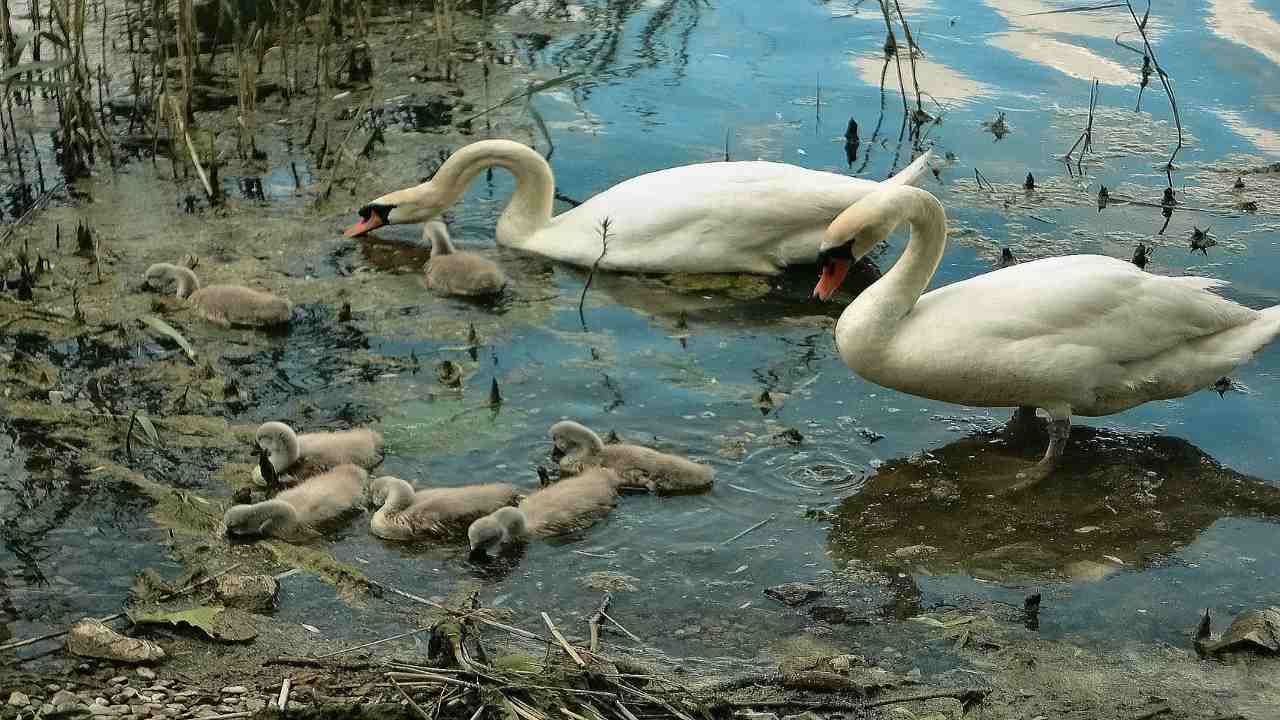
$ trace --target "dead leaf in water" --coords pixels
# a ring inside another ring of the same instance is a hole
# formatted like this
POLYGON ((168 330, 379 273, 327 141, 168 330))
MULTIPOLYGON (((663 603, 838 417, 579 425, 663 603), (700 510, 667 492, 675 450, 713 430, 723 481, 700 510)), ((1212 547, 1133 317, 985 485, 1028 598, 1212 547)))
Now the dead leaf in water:
POLYGON ((142 322, 158 333, 168 337, 178 344, 187 356, 194 362, 196 356, 196 352, 188 340, 178 331, 166 322, 152 315, 144 315, 141 319, 142 322))
POLYGON ((210 606, 200 606, 180 611, 132 612, 127 615, 134 624, 167 624, 177 626, 184 625, 198 629, 210 639, 223 642, 241 642, 253 639, 258 632, 241 612, 232 609, 210 606))

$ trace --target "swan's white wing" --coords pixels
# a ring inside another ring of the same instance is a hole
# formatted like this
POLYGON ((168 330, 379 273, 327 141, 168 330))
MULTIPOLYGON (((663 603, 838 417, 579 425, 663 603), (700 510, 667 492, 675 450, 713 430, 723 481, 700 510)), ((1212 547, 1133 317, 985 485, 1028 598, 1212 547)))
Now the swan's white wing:
POLYGON ((1249 322, 1256 312, 1208 291, 1226 283, 1208 278, 1155 276, 1127 262, 1098 255, 1074 255, 1019 264, 942 288, 923 296, 909 317, 912 324, 922 321, 976 338, 989 346, 1019 344, 1025 352, 1052 352, 1055 347, 1074 346, 1103 353, 1107 362, 1122 363, 1153 356, 1169 348, 1249 322))
MULTIPOLYGON (((601 254, 599 227, 606 217, 610 221, 609 246, 600 266, 607 269, 664 272, 746 272, 775 273, 787 264, 815 261, 822 232, 834 217, 878 186, 878 182, 779 163, 751 161, 694 164, 650 173, 624 181, 558 217, 524 244, 524 248, 568 262, 590 267, 601 254)), ((925 174, 929 155, 922 156, 887 183, 915 183, 925 174)))

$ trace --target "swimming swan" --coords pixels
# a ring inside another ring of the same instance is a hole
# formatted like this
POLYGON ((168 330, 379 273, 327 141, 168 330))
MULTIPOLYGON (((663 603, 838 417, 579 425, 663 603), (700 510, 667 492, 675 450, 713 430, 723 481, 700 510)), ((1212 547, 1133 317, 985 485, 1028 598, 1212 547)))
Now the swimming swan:
MULTIPOLYGON (((471 143, 451 155, 430 181, 375 198, 359 210, 361 221, 344 231, 351 238, 385 225, 423 222, 433 219, 457 202, 478 173, 495 166, 507 169, 516 177, 516 191, 496 224, 497 243, 579 266, 619 271, 778 274, 786 265, 815 262, 825 226, 844 209, 881 185, 875 181, 805 169, 790 164, 756 161, 698 163, 657 171, 626 180, 553 218, 552 213, 555 184, 550 166, 535 150, 511 140, 493 139, 471 143), (601 222, 609 219, 608 251, 602 257, 601 222)), ((885 183, 892 185, 915 183, 927 173, 928 152, 885 183)))
POLYGON ((223 520, 228 536, 273 536, 285 539, 302 539, 318 535, 314 527, 339 517, 356 506, 367 478, 366 471, 352 464, 343 464, 327 472, 313 477, 295 487, 282 491, 270 500, 250 505, 236 505, 227 510, 223 520))
POLYGON ((1032 486, 1052 470, 1069 437, 1071 415, 1106 416, 1155 400, 1178 398, 1209 385, 1238 366, 1280 333, 1280 306, 1254 311, 1208 291, 1227 284, 1214 278, 1154 276, 1125 261, 1099 255, 1076 255, 1036 260, 993 271, 922 294, 939 265, 946 241, 946 217, 942 206, 929 192, 909 187, 884 187, 845 210, 829 227, 822 245, 821 276, 813 295, 826 300, 837 290, 852 262, 864 256, 905 220, 912 230, 900 261, 845 308, 835 328, 836 345, 844 362, 859 375, 882 386, 931 399, 978 407, 1017 407, 1019 417, 1043 408, 1050 417, 1050 442, 1043 459, 1010 490, 1032 486))
POLYGON ((623 481, 612 471, 602 468, 590 468, 581 474, 540 489, 527 497, 515 507, 505 507, 474 521, 467 530, 472 556, 484 555, 492 545, 501 548, 523 541, 529 537, 551 537, 585 530, 609 514, 616 505, 618 488, 623 481))
POLYGON ((373 535, 390 540, 407 540, 425 538, 442 539, 462 535, 472 522, 503 507, 513 505, 519 497, 515 487, 505 483, 495 483, 449 488, 437 488, 415 491, 411 483, 396 477, 385 476, 374 479, 371 486, 371 500, 382 505, 373 515, 370 526, 373 535))
POLYGON ((680 457, 637 445, 625 444, 607 444, 593 431, 577 422, 561 421, 551 426, 550 433, 554 444, 552 454, 562 471, 571 474, 579 472, 585 467, 602 466, 615 471, 622 479, 623 487, 637 487, 663 494, 677 494, 701 492, 711 488, 715 473, 713 468, 680 457))
POLYGON ((495 262, 475 253, 459 251, 453 246, 446 224, 437 220, 430 220, 423 225, 423 239, 431 243, 432 253, 424 269, 424 283, 428 289, 443 295, 463 296, 472 297, 499 294, 508 283, 507 277, 495 262))
MULTIPOLYGON (((292 428, 281 422, 262 423, 256 432, 256 441, 259 447, 269 452, 269 461, 278 476, 289 475, 301 479, 344 463, 352 463, 367 469, 376 467, 383 459, 381 434, 365 428, 344 431, 297 434, 292 428)), ((262 482, 261 468, 254 467, 252 474, 255 481, 262 482)))
POLYGON ((191 269, 168 263, 156 263, 147 268, 145 276, 148 285, 172 282, 176 285, 176 295, 198 309, 207 320, 224 327, 235 325, 266 327, 290 324, 293 306, 287 301, 268 293, 237 285, 212 285, 202 288, 198 278, 191 269))

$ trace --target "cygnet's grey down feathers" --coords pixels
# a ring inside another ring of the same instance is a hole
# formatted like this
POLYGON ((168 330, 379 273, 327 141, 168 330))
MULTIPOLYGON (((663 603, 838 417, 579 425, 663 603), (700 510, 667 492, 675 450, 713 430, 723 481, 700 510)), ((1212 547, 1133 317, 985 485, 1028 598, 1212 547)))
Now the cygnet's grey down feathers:
POLYGON ((371 500, 382 503, 371 520, 370 527, 374 535, 390 540, 433 539, 448 539, 462 536, 472 522, 503 507, 514 505, 519 496, 515 487, 505 483, 492 483, 449 488, 434 488, 416 491, 407 481, 395 477, 385 476, 374 479, 370 491, 371 500))
POLYGON ((424 224, 423 238, 431 243, 432 249, 431 257, 424 267, 424 285, 438 294, 472 297, 495 295, 501 292, 508 282, 507 277, 496 263, 478 254, 456 250, 452 243, 446 226, 437 219, 424 224))
POLYGON ((608 515, 616 505, 618 488, 622 481, 613 471, 603 468, 589 468, 581 474, 538 490, 521 501, 515 511, 505 508, 475 521, 467 531, 473 552, 486 549, 494 544, 502 546, 521 541, 527 537, 551 537, 585 530, 608 515))
MULTIPOLYGON (((279 476, 289 475, 301 479, 344 463, 351 463, 367 469, 375 467, 383 460, 382 436, 377 432, 364 428, 342 431, 297 434, 288 424, 273 421, 262 424, 255 433, 258 446, 268 451, 271 464, 279 476)), ((262 482, 261 470, 254 467, 253 476, 256 481, 262 482)))
POLYGON ((149 285, 175 282, 176 296, 184 299, 195 308, 209 321, 224 327, 235 325, 261 327, 284 325, 291 321, 292 307, 290 303, 269 293, 237 285, 213 285, 201 287, 198 277, 188 268, 166 263, 158 263, 150 266, 146 272, 146 279, 149 285))
POLYGON ((645 488, 660 494, 685 494, 705 491, 713 485, 715 473, 713 468, 673 455, 633 444, 605 444, 598 435, 588 428, 574 421, 562 421, 554 424, 550 431, 557 454, 564 453, 558 462, 563 473, 572 474, 580 472, 585 468, 595 466, 605 467, 617 472, 622 479, 624 488, 645 488))
POLYGON ((316 527, 340 517, 358 504, 368 475, 363 469, 351 464, 342 464, 325 473, 312 477, 301 484, 283 491, 270 500, 250 505, 238 505, 228 509, 224 516, 224 523, 228 536, 273 536, 285 539, 300 539, 315 536, 316 527))

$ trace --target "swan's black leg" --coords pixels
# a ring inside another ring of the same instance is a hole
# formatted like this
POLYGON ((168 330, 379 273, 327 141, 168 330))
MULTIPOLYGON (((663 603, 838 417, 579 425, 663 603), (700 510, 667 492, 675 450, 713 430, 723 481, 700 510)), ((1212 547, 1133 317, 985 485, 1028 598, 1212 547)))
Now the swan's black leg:
POLYGON ((1016 492, 1034 487, 1051 474, 1063 454, 1070 432, 1071 426, 1070 415, 1064 417, 1052 419, 1049 424, 1049 445, 1043 457, 1036 465, 1024 472, 1018 473, 1018 481, 1003 492, 1008 493, 1016 492))

